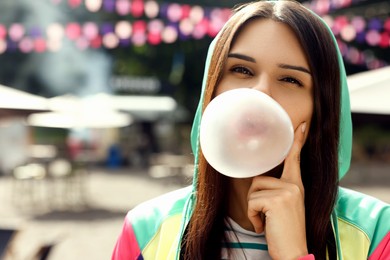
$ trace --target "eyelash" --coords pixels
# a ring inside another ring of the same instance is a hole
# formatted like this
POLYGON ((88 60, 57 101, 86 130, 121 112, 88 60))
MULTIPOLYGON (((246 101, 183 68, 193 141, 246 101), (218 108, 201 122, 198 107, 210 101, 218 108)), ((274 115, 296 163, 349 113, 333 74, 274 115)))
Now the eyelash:
POLYGON ((230 69, 230 71, 234 73, 245 74, 243 75, 249 76, 253 76, 253 75, 252 71, 247 68, 244 66, 236 66, 230 69))
POLYGON ((280 79, 280 81, 286 82, 292 84, 294 84, 300 87, 304 87, 303 86, 302 82, 293 77, 287 76, 280 79))
MULTIPOLYGON (((236 73, 242 74, 246 76, 252 76, 254 75, 251 70, 244 66, 236 66, 230 69, 231 72, 236 73)), ((280 81, 289 83, 297 85, 299 87, 303 87, 303 86, 302 82, 295 78, 290 76, 285 76, 281 78, 280 81)))

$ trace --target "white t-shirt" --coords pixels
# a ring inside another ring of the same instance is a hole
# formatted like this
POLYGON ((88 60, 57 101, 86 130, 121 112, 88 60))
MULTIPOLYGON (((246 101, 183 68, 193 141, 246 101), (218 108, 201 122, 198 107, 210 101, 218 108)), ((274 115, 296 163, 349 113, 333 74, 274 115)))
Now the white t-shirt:
POLYGON ((230 218, 228 216, 225 220, 226 225, 225 230, 225 234, 229 242, 222 244, 222 251, 221 253, 222 259, 251 260, 259 259, 263 260, 271 260, 271 257, 269 256, 268 249, 264 233, 258 234, 252 231, 245 230, 230 218))

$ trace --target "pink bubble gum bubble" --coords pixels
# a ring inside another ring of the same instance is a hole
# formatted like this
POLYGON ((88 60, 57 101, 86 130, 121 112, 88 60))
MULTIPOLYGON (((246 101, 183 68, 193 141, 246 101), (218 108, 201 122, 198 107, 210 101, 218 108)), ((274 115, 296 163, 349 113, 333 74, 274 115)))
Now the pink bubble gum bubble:
POLYGON ((292 124, 288 115, 284 110, 277 102, 267 95, 257 90, 245 88, 241 88, 224 92, 213 99, 206 108, 202 116, 200 128, 200 143, 202 151, 206 159, 212 167, 222 174, 232 177, 239 178, 246 178, 255 176, 267 172, 281 163, 286 157, 293 143, 294 133, 292 124))

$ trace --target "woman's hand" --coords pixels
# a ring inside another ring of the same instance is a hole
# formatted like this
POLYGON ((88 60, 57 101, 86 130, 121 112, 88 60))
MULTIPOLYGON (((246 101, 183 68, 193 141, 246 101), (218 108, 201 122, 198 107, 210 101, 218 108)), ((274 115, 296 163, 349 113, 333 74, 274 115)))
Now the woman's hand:
POLYGON ((305 219, 304 190, 301 177, 300 164, 300 154, 305 138, 306 123, 302 123, 295 132, 293 145, 284 163, 284 168, 280 179, 268 176, 258 176, 253 179, 252 184, 248 192, 248 217, 254 227, 256 232, 265 232, 269 253, 273 259, 296 259, 307 254, 305 219))

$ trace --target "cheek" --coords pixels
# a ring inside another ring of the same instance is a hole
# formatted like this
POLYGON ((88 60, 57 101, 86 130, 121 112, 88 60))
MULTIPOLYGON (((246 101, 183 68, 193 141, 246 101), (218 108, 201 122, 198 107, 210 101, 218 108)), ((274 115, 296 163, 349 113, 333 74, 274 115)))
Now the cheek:
POLYGON ((299 103, 295 104, 297 105, 285 106, 282 105, 290 117, 291 120, 293 125, 294 131, 299 127, 301 123, 306 122, 307 125, 306 136, 309 131, 309 128, 311 121, 313 113, 313 103, 311 102, 303 102, 299 103))
POLYGON ((306 122, 306 136, 310 129, 309 128, 312 118, 314 106, 314 98, 311 89, 294 89, 292 90, 284 88, 275 88, 272 93, 273 99, 279 103, 287 113, 291 120, 293 125, 294 131, 304 122, 306 122))

